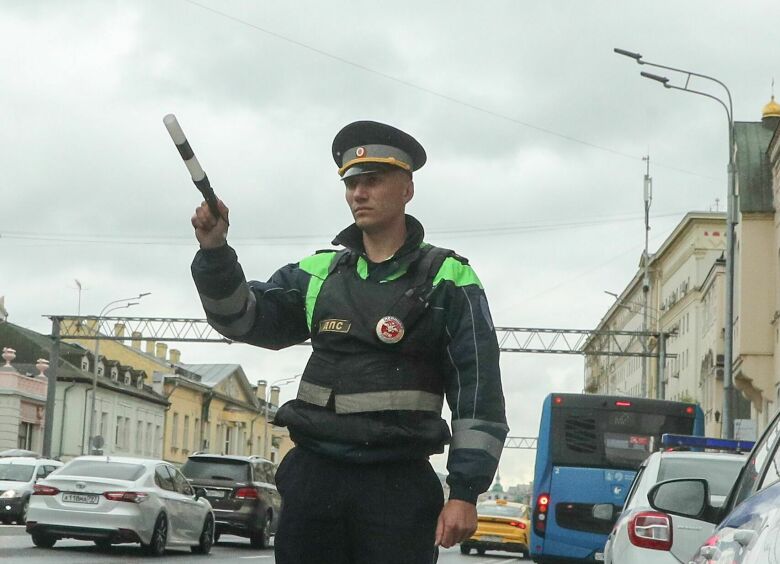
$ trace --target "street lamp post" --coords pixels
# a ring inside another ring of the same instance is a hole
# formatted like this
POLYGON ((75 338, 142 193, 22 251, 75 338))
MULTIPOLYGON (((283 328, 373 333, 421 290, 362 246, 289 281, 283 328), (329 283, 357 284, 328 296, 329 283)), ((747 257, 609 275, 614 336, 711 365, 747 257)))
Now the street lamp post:
POLYGON ((263 458, 268 459, 268 444, 269 412, 270 396, 271 392, 274 387, 278 388, 282 386, 293 382, 302 375, 300 374, 297 375, 276 380, 269 385, 266 391, 264 411, 264 428, 263 451, 263 458))
POLYGON ((735 241, 735 228, 737 221, 738 205, 737 207, 735 154, 733 108, 731 93, 725 84, 716 78, 686 70, 644 61, 640 54, 621 49, 615 48, 616 53, 633 59, 639 64, 667 70, 687 75, 684 86, 677 86, 669 83, 669 78, 645 72, 640 72, 641 76, 661 83, 665 88, 678 90, 707 97, 719 103, 726 112, 728 123, 728 151, 729 157, 727 170, 728 174, 726 261, 726 291, 724 353, 724 393, 722 421, 724 438, 733 438, 733 347, 734 303, 735 241), (711 94, 690 88, 689 86, 692 76, 716 83, 726 91, 727 103, 720 98, 711 94))
MULTIPOLYGON (((93 375, 91 405, 90 416, 90 431, 87 445, 82 445, 82 454, 85 450, 85 446, 88 446, 90 454, 94 448, 93 443, 95 436, 95 418, 98 366, 100 339, 95 339, 95 347, 93 369, 93 375)), ((138 299, 139 300, 151 293, 141 293, 134 297, 115 300, 106 304, 99 314, 96 321, 95 335, 99 334, 100 321, 104 316, 113 311, 120 309, 128 308, 138 304, 139 302, 128 301, 138 299), (124 304, 111 307, 122 302, 128 302, 124 304)))

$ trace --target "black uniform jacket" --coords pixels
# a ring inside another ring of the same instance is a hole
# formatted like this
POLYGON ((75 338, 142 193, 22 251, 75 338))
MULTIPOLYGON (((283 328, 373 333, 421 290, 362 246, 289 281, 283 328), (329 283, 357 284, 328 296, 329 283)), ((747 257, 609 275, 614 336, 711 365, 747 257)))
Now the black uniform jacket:
POLYGON ((500 378, 498 345, 485 294, 479 280, 467 260, 451 252, 428 281, 432 286, 424 313, 408 328, 392 315, 403 293, 420 279, 414 273, 431 246, 423 242, 423 227, 416 219, 407 215, 407 239, 396 255, 381 263, 371 263, 364 253, 361 231, 353 224, 339 234, 333 243, 347 248, 346 256, 326 250, 279 269, 268 282, 247 282, 234 250, 230 246, 198 251, 192 265, 192 273, 210 324, 227 338, 277 350, 311 339, 313 352, 302 378, 297 398, 279 408, 274 424, 288 427, 295 443, 329 456, 360 462, 424 457, 443 450, 445 443, 450 443, 447 467, 451 498, 474 502, 491 485, 508 429, 500 378), (452 436, 440 413, 445 395, 452 415, 452 436))

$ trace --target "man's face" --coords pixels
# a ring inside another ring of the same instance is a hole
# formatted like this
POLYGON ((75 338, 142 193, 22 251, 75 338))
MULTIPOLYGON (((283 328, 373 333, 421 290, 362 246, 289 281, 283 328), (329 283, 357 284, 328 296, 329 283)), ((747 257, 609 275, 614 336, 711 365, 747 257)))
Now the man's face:
POLYGON ((349 205, 356 224, 361 230, 368 233, 377 232, 395 223, 404 216, 405 206, 412 198, 414 191, 414 185, 409 175, 400 169, 363 174, 348 178, 344 182, 346 189, 346 200, 349 205))

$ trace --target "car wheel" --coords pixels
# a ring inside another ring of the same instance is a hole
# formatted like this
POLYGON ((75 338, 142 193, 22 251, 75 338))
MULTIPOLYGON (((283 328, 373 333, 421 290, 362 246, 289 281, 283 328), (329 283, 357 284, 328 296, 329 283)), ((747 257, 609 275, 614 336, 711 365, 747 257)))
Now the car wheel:
POLYGON ((486 550, 487 549, 481 548, 477 548, 477 553, 481 556, 485 554, 486 550))
POLYGON ((214 540, 214 526, 212 517, 209 513, 205 519, 202 531, 199 540, 199 544, 191 547, 191 552, 199 554, 209 554, 211 550, 214 540))
POLYGON ((26 523, 29 506, 29 496, 23 503, 20 511, 19 518, 15 520, 17 524, 22 525, 26 523))
POLYGON ((52 536, 41 533, 32 533, 31 536, 33 544, 37 547, 42 548, 52 548, 56 542, 56 539, 52 536))
POLYGON ((270 545, 270 520, 267 514, 261 528, 251 533, 250 538, 250 544, 252 548, 268 548, 270 545))
POLYGON ((465 546, 461 544, 460 546, 460 550, 461 554, 466 555, 470 554, 471 549, 467 546, 465 546))
POLYGON ((154 527, 151 539, 149 544, 144 546, 145 551, 150 555, 155 556, 160 556, 164 555, 167 538, 168 524, 165 515, 161 514, 158 517, 154 527))
POLYGON ((108 550, 111 548, 112 544, 109 539, 96 539, 98 540, 94 540, 95 545, 101 550, 108 550))

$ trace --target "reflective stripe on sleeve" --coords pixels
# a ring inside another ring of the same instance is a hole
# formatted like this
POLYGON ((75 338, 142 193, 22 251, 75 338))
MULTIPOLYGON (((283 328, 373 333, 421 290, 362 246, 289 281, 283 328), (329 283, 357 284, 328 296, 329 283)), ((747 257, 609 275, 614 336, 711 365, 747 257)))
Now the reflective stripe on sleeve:
POLYGON ((391 391, 357 393, 341 395, 337 394, 335 398, 335 409, 337 413, 353 413, 398 410, 425 411, 440 413, 443 405, 443 395, 417 390, 397 390, 391 391))
POLYGON ((244 314, 233 322, 225 325, 214 322, 212 319, 209 319, 209 324, 220 333, 227 337, 239 337, 248 333, 253 327, 256 317, 256 299, 253 293, 249 291, 247 299, 247 308, 244 314))
POLYGON ((492 435, 486 432, 472 429, 467 430, 453 430, 450 452, 459 449, 472 449, 483 450, 499 461, 503 449, 504 441, 498 439, 492 435))
POLYGON ((230 296, 220 299, 215 299, 209 298, 202 294, 198 294, 206 312, 222 316, 226 316, 237 315, 243 311, 251 293, 248 288, 247 284, 241 284, 230 296))
POLYGON ((325 407, 328 403, 332 390, 329 388, 313 384, 305 381, 301 381, 298 388, 297 399, 317 406, 325 407))

